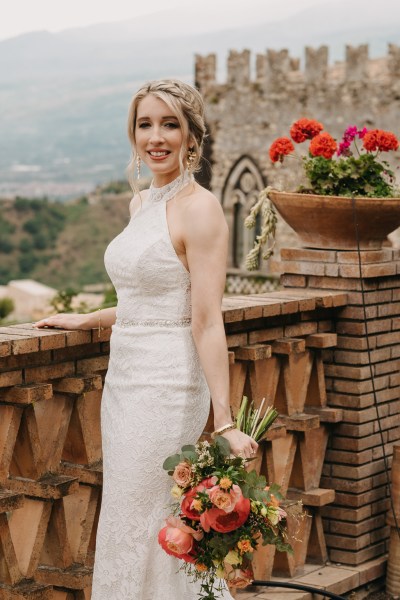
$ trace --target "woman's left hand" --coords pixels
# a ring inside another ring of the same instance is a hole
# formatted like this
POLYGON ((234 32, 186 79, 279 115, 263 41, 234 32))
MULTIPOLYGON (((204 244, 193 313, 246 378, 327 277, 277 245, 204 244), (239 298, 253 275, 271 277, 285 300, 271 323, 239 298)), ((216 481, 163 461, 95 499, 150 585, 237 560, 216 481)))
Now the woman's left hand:
POLYGON ((232 429, 222 434, 230 443, 231 449, 232 454, 246 458, 253 458, 256 453, 258 446, 257 442, 252 438, 238 429, 232 429))

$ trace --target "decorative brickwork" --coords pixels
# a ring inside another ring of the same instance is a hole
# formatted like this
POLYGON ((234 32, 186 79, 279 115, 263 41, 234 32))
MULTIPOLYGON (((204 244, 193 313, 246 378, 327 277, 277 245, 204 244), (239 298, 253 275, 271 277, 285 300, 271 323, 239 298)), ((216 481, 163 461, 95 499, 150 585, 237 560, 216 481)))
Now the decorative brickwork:
POLYGON ((393 443, 400 440, 400 252, 386 248, 379 251, 361 251, 361 272, 365 295, 367 327, 365 327, 360 271, 357 252, 330 251, 303 249, 286 249, 282 251, 282 282, 285 286, 306 289, 312 294, 314 288, 347 291, 348 305, 337 314, 335 324, 337 343, 336 349, 323 351, 329 407, 343 409, 343 421, 336 426, 328 446, 321 485, 337 490, 334 503, 322 510, 330 559, 347 565, 357 565, 385 553, 389 531, 386 521, 388 502, 385 467, 377 418, 378 412, 383 433, 385 452, 391 462, 393 443), (368 343, 371 350, 373 381, 369 364, 368 343), (378 409, 374 405, 373 383, 376 391, 378 409))
MULTIPOLYGON (((89 600, 102 477, 99 414, 103 378, 107 368, 110 331, 96 332, 36 331, 29 325, 0 328, 0 600, 89 600)), ((275 554, 270 547, 262 549, 256 559, 257 577, 268 577, 272 571, 292 575, 300 572, 306 560, 322 564, 327 556, 321 517, 321 508, 334 500, 334 490, 320 480, 330 428, 342 418, 342 408, 328 408, 324 381, 322 354, 335 346, 334 322, 339 308, 347 305, 347 295, 342 292, 289 290, 225 300, 223 310, 230 358, 231 404, 235 411, 244 392, 258 405, 263 395, 281 411, 280 419, 261 445, 256 466, 271 480, 278 481, 291 499, 302 499, 309 518, 305 519, 296 535, 302 542, 295 542, 294 557, 275 554)), ((206 430, 213 428, 210 420, 206 430)))

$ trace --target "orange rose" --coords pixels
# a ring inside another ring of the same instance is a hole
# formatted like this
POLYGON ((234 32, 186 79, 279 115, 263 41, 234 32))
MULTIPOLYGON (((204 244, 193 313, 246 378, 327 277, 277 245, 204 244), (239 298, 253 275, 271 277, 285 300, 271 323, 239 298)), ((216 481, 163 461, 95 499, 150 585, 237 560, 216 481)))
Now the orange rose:
POLYGON ((192 479, 192 474, 193 474, 191 466, 188 462, 184 461, 179 463, 175 468, 174 472, 172 476, 174 480, 179 486, 184 488, 188 486, 192 479))
POLYGON ((237 546, 240 552, 243 554, 247 552, 252 552, 255 550, 254 549, 251 544, 250 540, 246 539, 247 540, 239 540, 237 544, 237 546))

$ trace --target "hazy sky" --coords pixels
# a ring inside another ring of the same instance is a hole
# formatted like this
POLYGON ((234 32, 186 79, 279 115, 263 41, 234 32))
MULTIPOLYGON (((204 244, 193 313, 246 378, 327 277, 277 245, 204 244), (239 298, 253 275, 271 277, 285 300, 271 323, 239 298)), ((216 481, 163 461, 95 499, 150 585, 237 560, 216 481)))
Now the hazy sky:
POLYGON ((269 0, 195 0, 191 2, 179 0, 153 0, 149 3, 143 0, 79 0, 14 0, 7 3, 7 8, 3 10, 0 22, 0 40, 30 31, 39 30, 58 31, 72 27, 80 27, 96 23, 126 20, 137 16, 180 6, 192 7, 194 19, 199 12, 209 11, 211 21, 213 17, 213 8, 217 4, 219 9, 226 6, 225 22, 221 22, 221 28, 242 25, 244 6, 248 11, 248 22, 258 22, 261 12, 263 17, 263 21, 283 18, 313 5, 325 3, 329 0, 269 0), (235 16, 235 6, 241 8, 235 16))

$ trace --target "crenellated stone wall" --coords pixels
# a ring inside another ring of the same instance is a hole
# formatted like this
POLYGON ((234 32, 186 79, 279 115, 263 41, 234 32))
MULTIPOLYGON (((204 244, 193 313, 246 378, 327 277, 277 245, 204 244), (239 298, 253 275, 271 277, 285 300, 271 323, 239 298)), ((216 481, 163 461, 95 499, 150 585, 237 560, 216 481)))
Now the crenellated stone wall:
MULTIPOLYGON (((345 62, 329 65, 329 51, 327 46, 305 49, 304 71, 300 69, 299 60, 290 56, 288 50, 269 50, 252 58, 249 50, 231 51, 227 61, 227 73, 225 82, 218 82, 216 54, 195 57, 195 81, 206 101, 206 118, 210 133, 212 172, 210 187, 222 203, 231 233, 229 267, 240 268, 251 241, 235 234, 235 223, 241 210, 245 214, 259 190, 268 185, 283 189, 297 189, 301 175, 301 164, 290 157, 283 163, 272 164, 268 156, 269 145, 277 137, 289 134, 290 125, 300 117, 315 118, 323 123, 326 130, 339 140, 348 124, 355 124, 371 128, 378 127, 399 133, 398 116, 400 109, 400 48, 390 43, 387 56, 377 59, 368 59, 368 45, 346 47, 345 62), (252 59, 255 63, 254 76, 252 76, 252 59), (243 246, 243 250, 237 251, 238 244, 243 246)), ((290 229, 281 222, 278 227, 278 249, 296 244, 296 239, 290 229)), ((306 154, 306 144, 298 146, 299 153, 306 154)), ((240 216, 236 227, 239 231, 244 216, 240 216)), ((399 165, 400 155, 394 159, 393 167, 399 165)))

